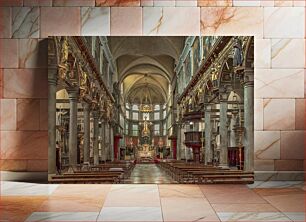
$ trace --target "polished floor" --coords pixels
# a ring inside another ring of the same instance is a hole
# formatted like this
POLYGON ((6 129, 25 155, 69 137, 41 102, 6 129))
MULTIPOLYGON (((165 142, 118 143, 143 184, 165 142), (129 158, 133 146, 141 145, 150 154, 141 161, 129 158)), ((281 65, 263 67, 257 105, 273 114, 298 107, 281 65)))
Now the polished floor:
POLYGON ((126 183, 145 184, 162 184, 177 183, 173 179, 162 170, 154 164, 136 164, 135 168, 133 170, 129 179, 124 182, 126 183))
POLYGON ((250 186, 244 185, 190 185, 168 184, 144 184, 88 185, 56 185, 9 182, 1 181, 1 190, 0 221, 132 221, 167 221, 171 222, 180 221, 250 221, 305 221, 305 189, 302 182, 274 182, 256 183, 250 186))

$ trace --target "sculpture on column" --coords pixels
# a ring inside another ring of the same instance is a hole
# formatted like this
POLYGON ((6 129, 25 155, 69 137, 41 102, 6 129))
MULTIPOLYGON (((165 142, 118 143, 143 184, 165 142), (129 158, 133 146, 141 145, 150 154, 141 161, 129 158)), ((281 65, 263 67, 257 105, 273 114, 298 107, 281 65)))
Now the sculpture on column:
POLYGON ((235 67, 242 66, 243 61, 242 44, 239 38, 237 37, 235 37, 234 40, 233 51, 234 49, 233 62, 233 66, 235 67))
POLYGON ((59 77, 64 80, 67 78, 67 73, 69 69, 68 61, 69 51, 69 47, 67 37, 61 37, 59 40, 61 47, 60 52, 58 68, 59 66, 58 74, 59 72, 59 77))

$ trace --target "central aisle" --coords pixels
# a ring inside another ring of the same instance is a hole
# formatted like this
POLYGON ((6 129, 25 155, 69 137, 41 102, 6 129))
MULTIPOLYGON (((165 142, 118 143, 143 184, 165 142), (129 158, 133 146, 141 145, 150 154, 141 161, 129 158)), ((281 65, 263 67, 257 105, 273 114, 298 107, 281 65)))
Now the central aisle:
POLYGON ((131 174, 130 178, 126 180, 126 183, 147 184, 159 184, 172 183, 176 183, 172 178, 163 171, 155 164, 136 164, 136 165, 131 174))

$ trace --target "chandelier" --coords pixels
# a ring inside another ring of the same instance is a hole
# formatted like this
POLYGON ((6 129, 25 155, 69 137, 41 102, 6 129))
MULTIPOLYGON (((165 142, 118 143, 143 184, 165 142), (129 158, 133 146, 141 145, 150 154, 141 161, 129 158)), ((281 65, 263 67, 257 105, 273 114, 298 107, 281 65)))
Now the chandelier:
POLYGON ((150 97, 148 100, 149 91, 146 83, 145 97, 146 98, 142 99, 140 106, 140 112, 144 113, 148 113, 153 112, 153 106, 150 101, 150 97))

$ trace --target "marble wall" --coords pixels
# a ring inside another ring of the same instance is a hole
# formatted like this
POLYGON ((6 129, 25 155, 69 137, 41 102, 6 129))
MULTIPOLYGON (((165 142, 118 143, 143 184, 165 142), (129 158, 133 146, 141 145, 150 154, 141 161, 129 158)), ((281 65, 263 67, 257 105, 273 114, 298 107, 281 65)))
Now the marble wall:
POLYGON ((49 35, 255 35, 255 169, 260 172, 265 171, 289 171, 290 175, 295 175, 293 171, 303 171, 305 125, 305 0, 163 0, 0 0, 0 55, 1 157, 1 170, 24 171, 47 171, 47 45, 44 39, 49 35))

